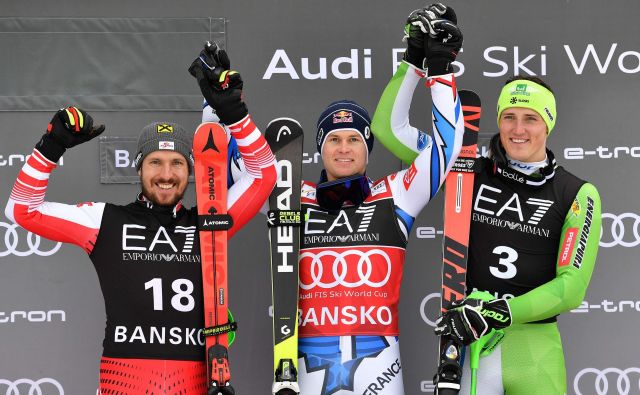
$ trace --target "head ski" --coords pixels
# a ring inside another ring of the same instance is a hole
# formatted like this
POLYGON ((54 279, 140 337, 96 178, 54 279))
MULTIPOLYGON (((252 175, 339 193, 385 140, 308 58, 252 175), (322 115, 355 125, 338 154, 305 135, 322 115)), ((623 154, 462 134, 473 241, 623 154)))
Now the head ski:
MULTIPOLYGON (((479 97, 474 91, 460 90, 459 94, 463 112, 465 129, 461 152, 445 181, 445 196, 441 306, 441 313, 444 313, 451 302, 464 299, 466 290, 466 279, 469 237, 474 181, 474 173, 478 166, 476 157, 479 126, 481 111, 481 102, 479 97)), ((460 365, 462 346, 458 343, 450 339, 442 338, 440 342, 438 368, 434 381, 436 388, 435 393, 439 395, 455 395, 459 392, 462 369, 460 365)))
POLYGON ((269 198, 268 222, 271 250, 271 263, 273 323, 274 361, 274 381, 271 392, 275 395, 292 395, 300 393, 297 382, 298 302, 298 263, 300 228, 303 220, 300 210, 301 173, 303 142, 303 130, 297 121, 287 118, 279 118, 270 122, 265 131, 265 137, 277 159, 278 179, 275 187, 269 198))
POLYGON ((201 124, 195 132, 193 144, 194 165, 199 237, 201 250, 202 278, 204 299, 207 378, 208 395, 234 395, 235 391, 231 385, 231 377, 228 358, 228 333, 235 330, 236 324, 228 321, 227 255, 227 231, 232 225, 231 217, 227 215, 227 140, 225 130, 220 124, 210 122, 201 124))

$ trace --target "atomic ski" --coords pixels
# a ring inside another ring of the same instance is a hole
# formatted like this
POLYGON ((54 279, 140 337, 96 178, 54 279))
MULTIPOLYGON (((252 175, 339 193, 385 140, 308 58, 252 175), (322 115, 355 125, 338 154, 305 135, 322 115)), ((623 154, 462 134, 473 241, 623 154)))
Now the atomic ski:
POLYGON ((236 329, 236 324, 228 320, 227 255, 227 231, 232 225, 232 219, 227 213, 227 140, 224 128, 219 124, 210 122, 201 124, 196 130, 193 141, 194 168, 199 235, 201 254, 205 320, 204 332, 206 344, 207 378, 208 395, 234 395, 235 391, 230 383, 231 377, 228 358, 228 334, 236 329))
MULTIPOLYGON (((481 111, 481 102, 479 97, 474 91, 462 90, 459 94, 463 112, 465 129, 461 151, 445 181, 445 197, 442 276, 441 303, 441 313, 446 312, 447 307, 453 302, 464 298, 466 290, 466 279, 470 224, 474 183, 474 173, 478 168, 477 151, 477 143, 481 111)), ((462 369, 460 365, 462 346, 451 339, 443 337, 440 342, 438 368, 434 381, 436 395, 455 395, 459 392, 462 369)))
POLYGON ((291 395, 300 393, 297 382, 298 340, 298 262, 300 227, 303 218, 300 212, 301 173, 303 142, 303 130, 297 121, 287 118, 279 118, 270 122, 265 131, 265 138, 277 159, 278 173, 278 180, 269 198, 268 226, 271 249, 271 263, 274 360, 274 382, 271 390, 274 395, 291 395))

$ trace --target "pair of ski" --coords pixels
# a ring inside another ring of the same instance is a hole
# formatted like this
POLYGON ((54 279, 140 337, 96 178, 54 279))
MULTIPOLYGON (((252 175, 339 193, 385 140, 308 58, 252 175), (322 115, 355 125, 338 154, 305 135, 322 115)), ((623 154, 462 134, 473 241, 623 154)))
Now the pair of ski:
MULTIPOLYGON (((230 319, 228 308, 227 259, 227 231, 233 225, 232 219, 227 213, 227 137, 223 127, 216 123, 202 123, 194 133, 193 148, 199 238, 201 251, 205 320, 205 339, 208 395, 234 395, 228 358, 228 348, 233 339, 237 324, 230 319)), ((271 262, 273 297, 274 381, 272 391, 276 395, 298 395, 297 372, 298 260, 301 217, 300 208, 300 195, 303 134, 301 126, 294 120, 282 117, 271 122, 265 132, 265 138, 278 158, 278 177, 276 185, 269 199, 268 221, 271 244, 271 262)))

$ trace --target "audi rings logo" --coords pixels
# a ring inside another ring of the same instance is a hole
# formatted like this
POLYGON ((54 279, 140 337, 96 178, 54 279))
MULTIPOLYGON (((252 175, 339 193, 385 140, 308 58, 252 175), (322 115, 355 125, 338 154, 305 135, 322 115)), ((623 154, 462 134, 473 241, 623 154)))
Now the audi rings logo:
POLYGON ((424 297, 420 305, 420 314, 424 322, 430 326, 435 328, 435 320, 439 311, 440 307, 440 293, 431 293, 424 297), (429 313, 436 315, 433 320, 428 317, 429 313), (428 303, 430 307, 428 309, 427 305, 428 303))
POLYGON ((14 381, 4 379, 0 379, 0 395, 5 388, 7 388, 3 395, 64 395, 64 390, 61 384, 53 378, 42 378, 35 381, 30 379, 22 378, 14 381))
POLYGON ((613 367, 604 369, 588 368, 583 369, 575 376, 574 383, 574 390, 577 395, 584 395, 591 394, 591 391, 583 394, 583 390, 590 390, 594 388, 597 395, 605 395, 609 394, 610 383, 608 379, 611 379, 611 388, 615 384, 614 394, 623 395, 636 394, 640 393, 640 368, 636 367, 631 367, 623 370, 613 367))
POLYGON ((349 288, 355 288, 364 285, 374 288, 379 288, 385 285, 391 276, 392 266, 390 258, 383 250, 376 249, 366 251, 352 250, 341 252, 328 250, 322 251, 317 254, 309 252, 304 252, 300 257, 301 262, 306 258, 312 259, 309 264, 308 275, 300 275, 300 287, 306 291, 315 287, 325 288, 332 288, 340 285, 349 288), (381 258, 386 265, 386 272, 385 277, 374 274, 374 261, 379 262, 381 258), (350 256, 357 258, 357 277, 354 273, 349 273, 349 266, 347 261, 350 256), (325 264, 330 265, 331 269, 330 275, 325 273, 325 264), (305 283, 306 278, 310 278, 311 283, 305 283))
POLYGON ((51 249, 41 249, 41 237, 30 232, 26 232, 26 243, 21 241, 24 234, 24 229, 16 224, 9 224, 4 222, 0 222, 0 231, 4 230, 4 248, 0 247, 0 258, 11 254, 22 257, 34 254, 41 256, 50 256, 56 253, 60 248, 62 243, 58 242, 51 249))
POLYGON ((623 213, 619 215, 608 213, 602 213, 602 233, 600 242, 600 246, 605 247, 613 247, 619 245, 625 247, 637 247, 640 243, 640 234, 639 230, 640 220, 640 216, 634 213, 623 213))

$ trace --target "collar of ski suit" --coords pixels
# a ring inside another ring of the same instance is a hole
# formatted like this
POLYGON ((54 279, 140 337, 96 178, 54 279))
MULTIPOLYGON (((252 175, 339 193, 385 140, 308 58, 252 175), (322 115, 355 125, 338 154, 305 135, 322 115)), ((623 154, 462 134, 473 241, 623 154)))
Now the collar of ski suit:
POLYGON ((154 203, 149 200, 140 192, 137 196, 136 201, 138 203, 145 206, 147 208, 153 210, 157 212, 171 212, 173 218, 176 218, 178 213, 183 206, 181 199, 174 207, 154 205, 154 203))
POLYGON ((547 160, 547 165, 539 169, 531 174, 527 174, 518 170, 516 166, 511 166, 507 163, 507 165, 492 161, 494 174, 502 177, 514 183, 526 185, 534 187, 541 187, 549 181, 552 180, 555 175, 555 170, 558 165, 552 152, 548 149, 546 150, 547 160))

